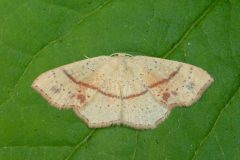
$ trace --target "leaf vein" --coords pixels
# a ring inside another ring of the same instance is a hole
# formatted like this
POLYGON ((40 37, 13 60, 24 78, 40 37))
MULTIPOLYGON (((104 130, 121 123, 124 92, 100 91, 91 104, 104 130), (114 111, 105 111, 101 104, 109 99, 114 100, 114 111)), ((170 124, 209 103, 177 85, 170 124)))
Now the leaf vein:
POLYGON ((208 133, 203 138, 200 142, 198 146, 195 150, 193 155, 191 159, 193 160, 197 158, 196 157, 198 154, 200 149, 203 145, 210 135, 216 128, 217 124, 219 120, 223 114, 224 112, 230 104, 234 99, 236 97, 237 93, 240 89, 240 83, 239 85, 232 95, 229 99, 221 110, 216 118, 216 120, 214 122, 213 126, 210 128, 208 133))
POLYGON ((38 50, 32 57, 30 61, 26 65, 24 70, 19 78, 13 88, 12 91, 10 91, 8 98, 1 102, 0 105, 1 106, 13 97, 14 93, 18 86, 20 82, 30 67, 33 62, 41 53, 44 49, 54 44, 62 39, 67 36, 74 32, 82 22, 83 22, 88 18, 93 15, 98 11, 111 2, 113 0, 109 0, 107 1, 106 1, 101 5, 91 12, 87 14, 82 18, 79 21, 75 27, 74 27, 68 32, 61 36, 60 36, 54 40, 53 40, 49 42, 38 50))
POLYGON ((206 7, 203 11, 193 22, 186 30, 180 38, 163 56, 163 58, 165 58, 171 55, 175 50, 176 49, 178 48, 189 35, 202 21, 215 6, 217 4, 218 0, 213 0, 215 1, 212 1, 208 7, 206 7))
POLYGON ((76 145, 72 151, 65 159, 65 160, 69 160, 76 152, 82 145, 86 144, 96 131, 96 129, 92 129, 94 130, 91 130, 87 136, 76 145))
POLYGON ((136 139, 135 137, 136 141, 135 148, 133 153, 132 160, 135 160, 136 156, 137 148, 139 137, 139 131, 137 129, 136 134, 136 139))
MULTIPOLYGON (((179 47, 181 44, 189 35, 198 25, 208 14, 212 9, 217 4, 218 0, 215 0, 211 2, 209 6, 205 9, 203 11, 200 15, 200 16, 196 18, 192 24, 184 33, 180 38, 176 44, 168 51, 161 57, 165 58, 171 55, 175 49, 179 47)), ((137 145, 134 150, 133 156, 133 160, 135 159, 137 145)), ((135 140, 138 141, 138 139, 135 140)))

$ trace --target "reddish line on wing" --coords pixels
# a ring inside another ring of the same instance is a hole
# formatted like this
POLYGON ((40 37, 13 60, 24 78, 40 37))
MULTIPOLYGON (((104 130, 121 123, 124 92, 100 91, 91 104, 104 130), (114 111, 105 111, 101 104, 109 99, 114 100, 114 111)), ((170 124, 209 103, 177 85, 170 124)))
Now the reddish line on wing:
MULTIPOLYGON (((95 90, 106 96, 113 98, 122 99, 129 99, 133 98, 138 97, 147 93, 148 91, 149 90, 145 90, 141 92, 122 97, 114 94, 105 92, 100 89, 97 87, 87 83, 80 81, 77 80, 70 74, 65 70, 62 70, 67 77, 76 84, 95 90)), ((148 86, 148 88, 153 88, 158 86, 164 83, 166 83, 170 80, 177 75, 181 67, 182 66, 179 66, 176 71, 172 72, 169 76, 168 78, 164 79, 161 80, 148 86)))
POLYGON ((72 75, 67 72, 68 71, 63 70, 63 71, 67 77, 75 83, 79 85, 83 86, 87 88, 92 88, 90 89, 96 90, 102 94, 109 97, 114 98, 121 98, 120 96, 109 93, 107 93, 96 87, 87 83, 81 81, 77 81, 72 75))

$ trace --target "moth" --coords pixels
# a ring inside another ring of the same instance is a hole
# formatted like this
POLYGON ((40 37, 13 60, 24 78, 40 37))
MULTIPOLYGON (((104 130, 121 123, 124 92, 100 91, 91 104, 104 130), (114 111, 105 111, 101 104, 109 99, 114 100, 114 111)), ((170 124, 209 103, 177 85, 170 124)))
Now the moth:
POLYGON ((90 128, 106 127, 115 124, 122 124, 139 129, 147 129, 154 128, 166 118, 174 107, 179 106, 190 106, 200 98, 203 93, 210 85, 214 80, 207 72, 200 68, 190 64, 164 59, 145 56, 132 56, 125 53, 116 53, 110 56, 100 56, 79 61, 50 70, 37 77, 31 86, 37 91, 50 103, 54 106, 61 109, 66 108, 72 108, 80 118, 84 120, 90 128))

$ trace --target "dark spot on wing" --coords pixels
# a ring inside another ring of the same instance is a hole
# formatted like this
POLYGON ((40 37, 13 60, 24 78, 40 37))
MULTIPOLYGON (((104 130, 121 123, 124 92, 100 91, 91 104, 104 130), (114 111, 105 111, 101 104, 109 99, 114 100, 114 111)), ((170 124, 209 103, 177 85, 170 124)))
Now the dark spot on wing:
POLYGON ((195 85, 193 82, 189 82, 186 86, 188 90, 193 90, 193 89, 195 85))
POLYGON ((77 99, 81 100, 80 101, 80 103, 84 103, 86 99, 84 95, 80 94, 78 96, 77 94, 77 99))
POLYGON ((173 91, 170 92, 175 96, 177 95, 177 92, 173 91))
POLYGON ((168 92, 164 92, 162 96, 162 97, 164 101, 168 101, 169 97, 170 99, 170 94, 168 92))
POLYGON ((49 89, 55 94, 60 92, 60 89, 56 86, 54 86, 49 89))

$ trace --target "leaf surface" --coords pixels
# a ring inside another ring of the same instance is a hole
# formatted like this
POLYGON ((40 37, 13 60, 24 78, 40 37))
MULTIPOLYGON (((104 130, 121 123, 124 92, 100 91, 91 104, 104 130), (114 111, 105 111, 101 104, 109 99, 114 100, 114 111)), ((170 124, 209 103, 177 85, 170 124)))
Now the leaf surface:
POLYGON ((159 1, 135 0, 130 1, 108 0, 91 1, 87 0, 71 0, 67 1, 51 0, 34 0, 30 1, 0 0, 0 64, 1 68, 0 89, 0 159, 24 160, 29 159, 38 160, 103 159, 107 160, 134 159, 139 160, 154 159, 163 160, 167 159, 198 160, 212 159, 229 160, 240 159, 240 128, 239 124, 240 106, 240 18, 240 0, 204 0, 200 1, 180 0, 159 1), (206 70, 214 77, 215 81, 199 101, 188 108, 175 108, 167 119, 154 130, 139 131, 122 126, 117 126, 101 129, 89 129, 84 122, 79 119, 72 110, 59 110, 51 106, 38 94, 30 86, 34 79, 41 73, 58 66, 91 57, 102 55, 108 55, 115 52, 126 52, 133 55, 145 55, 165 58, 189 63, 200 67, 206 70))

